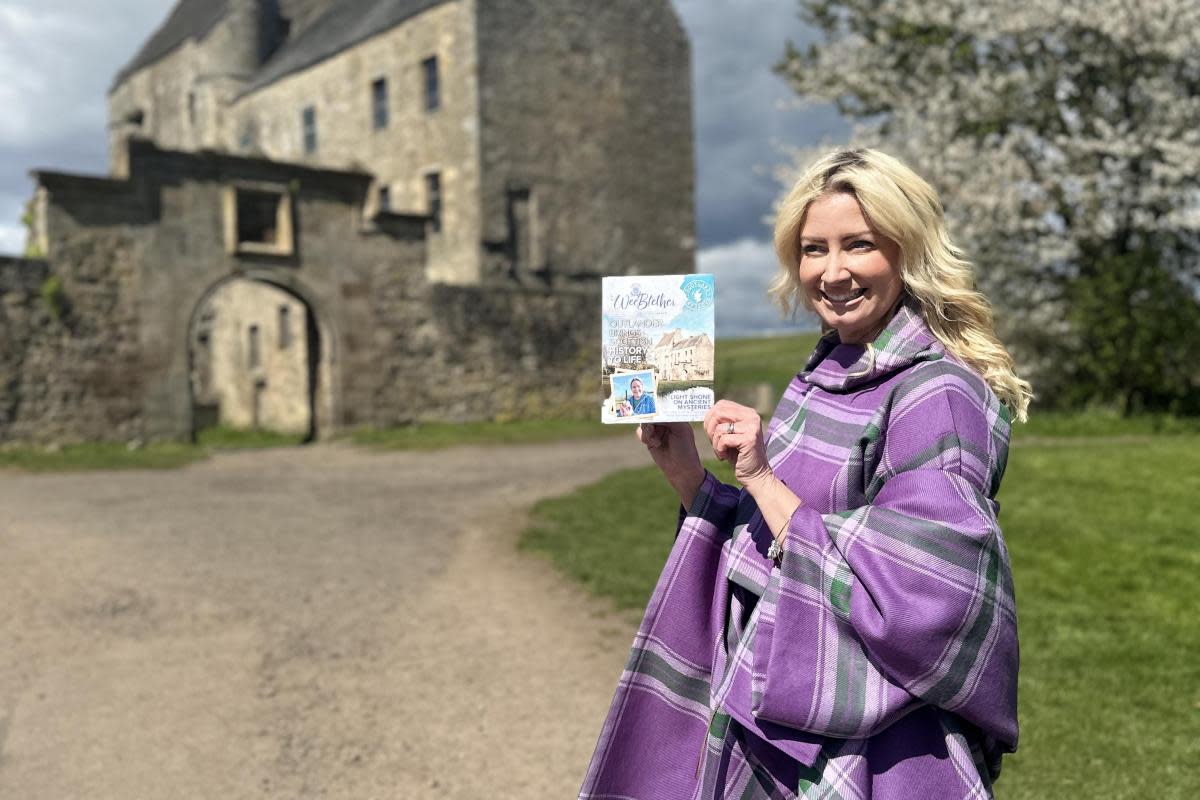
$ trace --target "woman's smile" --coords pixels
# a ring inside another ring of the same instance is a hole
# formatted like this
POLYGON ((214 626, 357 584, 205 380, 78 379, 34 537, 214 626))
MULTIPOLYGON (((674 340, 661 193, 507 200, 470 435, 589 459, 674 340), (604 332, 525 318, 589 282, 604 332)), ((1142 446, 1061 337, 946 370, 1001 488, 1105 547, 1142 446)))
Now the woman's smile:
POLYGON ((853 305, 856 301, 864 297, 867 293, 867 289, 861 289, 850 291, 833 291, 826 289, 821 289, 821 297, 831 305, 843 309, 847 309, 853 305))
POLYGON ((841 341, 848 344, 864 344, 872 341, 894 312, 903 287, 900 271, 900 250, 898 245, 875 228, 866 217, 856 197, 851 193, 839 192, 820 197, 808 206, 801 234, 799 277, 809 303, 826 326, 837 330, 841 341))

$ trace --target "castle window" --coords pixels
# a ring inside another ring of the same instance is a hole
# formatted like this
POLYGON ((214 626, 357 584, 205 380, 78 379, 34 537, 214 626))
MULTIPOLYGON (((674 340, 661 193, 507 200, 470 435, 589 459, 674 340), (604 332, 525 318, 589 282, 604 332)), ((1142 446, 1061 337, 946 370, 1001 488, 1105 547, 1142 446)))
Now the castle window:
POLYGON ((424 81, 424 101, 426 111, 437 111, 440 107, 440 84, 438 62, 437 56, 432 56, 422 61, 422 70, 424 81))
POLYGON ((425 176, 428 214, 430 220, 429 225, 431 232, 440 232, 442 228, 442 191, 440 173, 430 173, 425 176))
POLYGON ((248 331, 248 367, 252 369, 260 366, 261 362, 261 358, 259 340, 259 327, 256 325, 250 325, 248 331))
POLYGON ((227 187, 224 197, 224 212, 227 252, 235 254, 292 255, 294 247, 291 198, 286 188, 268 184, 252 184, 240 186, 227 187))
POLYGON ((373 82, 371 86, 372 112, 373 129, 378 130, 387 128, 389 121, 389 113, 387 87, 386 79, 380 78, 373 82))
POLYGON ((194 92, 189 92, 187 96, 187 108, 189 124, 195 127, 197 114, 196 101, 196 96, 194 92))
POLYGON ((290 317, 290 306, 281 304, 278 308, 278 316, 279 338, 278 347, 282 350, 290 347, 292 340, 290 317))
POLYGON ((385 185, 379 187, 378 194, 378 204, 380 212, 387 212, 391 211, 390 188, 385 185))
POLYGON ((316 111, 314 106, 309 106, 303 109, 302 114, 303 147, 306 154, 312 154, 316 152, 317 148, 317 140, 316 111))

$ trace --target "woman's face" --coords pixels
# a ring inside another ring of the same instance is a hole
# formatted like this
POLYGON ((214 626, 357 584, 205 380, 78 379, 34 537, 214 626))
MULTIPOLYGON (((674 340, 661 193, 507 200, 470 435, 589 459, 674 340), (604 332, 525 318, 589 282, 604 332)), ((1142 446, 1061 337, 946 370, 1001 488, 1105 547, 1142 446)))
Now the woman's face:
POLYGON ((871 342, 886 325, 901 293, 900 250, 896 243, 876 231, 867 220, 856 198, 850 193, 832 193, 818 198, 809 205, 801 233, 799 279, 810 304, 825 324, 837 330, 843 343, 865 344, 871 342))

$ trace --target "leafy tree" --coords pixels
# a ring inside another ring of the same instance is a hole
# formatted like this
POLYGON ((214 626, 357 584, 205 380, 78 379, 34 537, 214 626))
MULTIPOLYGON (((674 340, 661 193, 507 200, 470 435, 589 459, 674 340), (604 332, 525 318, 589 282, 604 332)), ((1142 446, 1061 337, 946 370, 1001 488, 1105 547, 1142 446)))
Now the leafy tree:
POLYGON ((977 263, 981 285, 996 305, 1003 335, 1010 341, 1023 368, 1032 374, 1040 403, 1054 405, 1108 404, 1128 412, 1150 410, 1200 411, 1200 300, 1200 3, 1190 0, 1055 2, 1049 0, 800 0, 801 16, 823 36, 804 50, 790 44, 777 68, 801 97, 834 102, 843 115, 857 122, 854 143, 878 146, 905 159, 940 188, 953 233, 977 263))

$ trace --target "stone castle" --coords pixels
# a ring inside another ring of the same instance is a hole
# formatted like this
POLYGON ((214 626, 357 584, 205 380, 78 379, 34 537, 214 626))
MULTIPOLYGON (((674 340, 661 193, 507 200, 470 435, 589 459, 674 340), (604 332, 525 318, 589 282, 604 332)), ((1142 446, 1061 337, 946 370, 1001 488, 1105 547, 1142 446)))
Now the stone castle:
POLYGON ((596 402, 600 275, 690 272, 694 261, 693 167, 688 38, 666 0, 182 0, 115 80, 109 95, 110 176, 96 178, 38 169, 30 217, 31 258, 0 258, 0 441, 186 439, 211 423, 329 435, 352 426, 556 414, 596 402))

